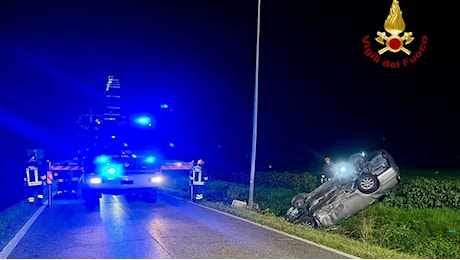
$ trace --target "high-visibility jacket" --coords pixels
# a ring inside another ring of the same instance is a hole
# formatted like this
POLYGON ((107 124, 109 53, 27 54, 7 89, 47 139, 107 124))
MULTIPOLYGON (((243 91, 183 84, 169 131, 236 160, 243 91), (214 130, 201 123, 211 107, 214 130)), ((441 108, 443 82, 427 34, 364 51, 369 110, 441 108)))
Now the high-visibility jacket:
POLYGON ((46 178, 46 172, 41 172, 39 171, 39 167, 35 166, 29 166, 27 167, 26 168, 26 174, 24 178, 24 182, 25 182, 27 186, 40 186, 44 184, 44 182, 43 182, 46 178))
POLYGON ((204 185, 208 178, 207 174, 205 170, 202 166, 197 165, 197 166, 192 167, 189 177, 192 185, 204 185))
POLYGON ((28 191, 29 195, 27 199, 28 199, 29 203, 34 203, 38 205, 40 205, 41 201, 43 198, 43 188, 42 188, 45 183, 46 177, 46 172, 44 167, 39 167, 39 165, 30 165, 26 167, 25 171, 24 181, 25 185, 29 187, 30 190, 28 191))

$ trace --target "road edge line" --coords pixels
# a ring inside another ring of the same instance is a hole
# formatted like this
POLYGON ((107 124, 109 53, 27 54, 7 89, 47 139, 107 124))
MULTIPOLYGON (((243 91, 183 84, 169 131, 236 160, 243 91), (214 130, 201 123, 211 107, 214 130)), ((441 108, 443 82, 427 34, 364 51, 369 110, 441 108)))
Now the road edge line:
POLYGON ((328 250, 348 258, 353 259, 361 259, 361 258, 327 246, 299 237, 267 226, 261 224, 256 222, 251 221, 246 219, 229 213, 212 208, 211 207, 196 203, 186 199, 166 193, 163 192, 162 194, 178 199, 203 208, 231 217, 235 218, 254 225, 261 227, 292 238, 298 240, 317 246, 326 250, 328 250))
POLYGON ((0 259, 7 259, 10 254, 14 249, 22 238, 26 233, 30 227, 35 221, 45 208, 47 206, 43 205, 34 213, 34 214, 24 225, 9 242, 3 249, 0 253, 0 259))

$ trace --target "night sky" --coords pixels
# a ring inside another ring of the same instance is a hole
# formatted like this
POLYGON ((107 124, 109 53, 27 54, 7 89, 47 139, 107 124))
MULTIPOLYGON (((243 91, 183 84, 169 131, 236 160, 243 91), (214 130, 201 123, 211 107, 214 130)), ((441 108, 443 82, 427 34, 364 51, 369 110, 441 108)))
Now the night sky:
MULTIPOLYGON (((176 146, 188 161, 202 156, 209 165, 223 165, 228 170, 235 168, 249 170, 252 146, 257 30, 257 0, 192 1, 178 0, 125 1, 71 0, 48 1, 1 0, 0 5, 0 81, 2 92, 0 99, 0 140, 3 144, 1 160, 5 164, 24 159, 28 148, 45 148, 45 155, 52 160, 68 159, 75 151, 75 122, 80 114, 101 106, 108 74, 119 78, 124 92, 124 109, 126 113, 156 110, 161 103, 167 103, 172 108, 170 125, 174 125, 176 146)), ((386 148, 400 166, 447 167, 460 166, 460 148, 458 118, 459 61, 454 1, 399 0, 405 27, 400 37, 406 32, 412 32, 413 41, 403 46, 410 53, 386 51, 376 58, 376 53, 385 46, 375 41, 378 32, 385 32, 384 24, 391 11, 392 0, 361 0, 351 1, 263 0, 261 6, 257 149, 258 170, 264 170, 269 163, 279 170, 300 165, 312 170, 323 162, 322 157, 327 154, 340 158, 355 152, 386 148), (392 61, 397 68, 385 67, 384 61, 392 61)))

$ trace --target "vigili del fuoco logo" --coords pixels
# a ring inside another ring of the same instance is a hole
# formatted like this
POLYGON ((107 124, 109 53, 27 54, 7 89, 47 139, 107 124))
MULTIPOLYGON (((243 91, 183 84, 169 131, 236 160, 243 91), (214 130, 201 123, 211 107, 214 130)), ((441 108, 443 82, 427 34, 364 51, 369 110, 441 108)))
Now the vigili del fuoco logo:
POLYGON ((419 37, 410 32, 405 31, 406 27, 399 4, 398 0, 393 0, 390 10, 390 12, 384 23, 385 32, 377 31, 376 36, 373 42, 370 35, 366 35, 362 40, 364 47, 364 55, 377 64, 380 64, 384 67, 397 69, 398 68, 406 67, 418 61, 422 56, 427 47, 428 37, 424 35, 419 37))

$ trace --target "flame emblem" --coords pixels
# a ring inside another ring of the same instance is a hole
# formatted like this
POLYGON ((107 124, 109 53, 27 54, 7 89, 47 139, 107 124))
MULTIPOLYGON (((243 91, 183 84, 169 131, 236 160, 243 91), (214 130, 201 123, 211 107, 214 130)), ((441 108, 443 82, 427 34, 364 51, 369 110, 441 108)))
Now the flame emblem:
POLYGON ((393 0, 388 17, 385 21, 384 26, 385 31, 390 34, 389 36, 384 32, 378 31, 375 40, 379 43, 386 46, 378 51, 380 55, 388 51, 395 53, 401 51, 402 51, 408 55, 412 52, 403 46, 411 43, 414 39, 412 32, 404 32, 405 28, 405 23, 402 17, 402 12, 399 6, 398 0, 393 0), (403 31, 404 33, 402 37, 399 36, 403 31))

